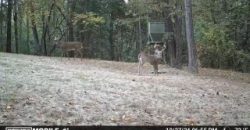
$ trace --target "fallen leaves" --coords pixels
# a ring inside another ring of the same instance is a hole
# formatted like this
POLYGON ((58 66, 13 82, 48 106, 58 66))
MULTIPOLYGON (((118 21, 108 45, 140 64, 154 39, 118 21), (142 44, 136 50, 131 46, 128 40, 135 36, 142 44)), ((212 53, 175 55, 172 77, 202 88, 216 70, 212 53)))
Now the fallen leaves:
POLYGON ((198 124, 199 123, 196 119, 192 118, 187 118, 189 119, 184 120, 184 122, 186 125, 190 125, 193 126, 198 124))

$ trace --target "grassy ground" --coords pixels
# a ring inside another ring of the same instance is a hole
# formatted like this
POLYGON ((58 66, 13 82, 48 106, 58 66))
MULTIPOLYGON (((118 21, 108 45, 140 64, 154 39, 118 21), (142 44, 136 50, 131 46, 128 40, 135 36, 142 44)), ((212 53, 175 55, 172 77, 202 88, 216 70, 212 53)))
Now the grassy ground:
POLYGON ((137 75, 137 63, 130 63, 82 59, 74 59, 50 57, 43 57, 0 53, 0 125, 74 125, 193 125, 250 125, 250 75, 231 71, 208 69, 200 69, 200 73, 197 75, 190 74, 184 70, 178 70, 164 66, 159 67, 161 73, 157 76, 152 74, 152 67, 149 65, 145 65, 142 77, 137 75))

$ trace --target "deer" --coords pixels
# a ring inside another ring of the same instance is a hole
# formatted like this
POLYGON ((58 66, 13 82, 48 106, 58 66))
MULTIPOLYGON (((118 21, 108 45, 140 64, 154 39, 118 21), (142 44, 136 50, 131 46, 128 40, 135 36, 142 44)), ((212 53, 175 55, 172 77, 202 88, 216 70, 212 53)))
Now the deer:
POLYGON ((74 56, 75 57, 76 55, 75 54, 78 53, 81 55, 81 59, 82 61, 82 57, 83 55, 81 50, 83 49, 83 44, 84 43, 75 41, 73 42, 68 42, 58 41, 55 43, 55 47, 61 49, 62 51, 62 56, 66 55, 64 56, 68 57, 68 52, 70 51, 74 51, 74 56))
POLYGON ((149 63, 153 66, 154 70, 154 74, 158 75, 156 74, 158 74, 158 64, 160 64, 160 63, 163 58, 162 56, 165 49, 166 49, 166 47, 165 43, 163 47, 157 44, 155 44, 154 47, 154 53, 152 54, 150 54, 144 51, 140 52, 138 56, 138 63, 139 61, 138 70, 138 74, 141 75, 141 69, 144 63, 148 62, 149 63))

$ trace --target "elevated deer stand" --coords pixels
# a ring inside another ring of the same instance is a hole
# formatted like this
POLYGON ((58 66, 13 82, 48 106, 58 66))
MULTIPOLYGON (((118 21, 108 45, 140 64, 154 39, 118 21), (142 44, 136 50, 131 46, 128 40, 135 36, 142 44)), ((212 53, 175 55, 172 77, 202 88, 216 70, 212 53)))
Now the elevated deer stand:
MULTIPOLYGON (((148 40, 147 44, 149 45, 153 45, 158 44, 163 45, 165 41, 164 36, 165 36, 167 32, 166 31, 166 26, 165 22, 155 21, 150 21, 152 22, 148 22, 148 40)), ((166 65, 165 51, 163 54, 163 60, 166 65)))

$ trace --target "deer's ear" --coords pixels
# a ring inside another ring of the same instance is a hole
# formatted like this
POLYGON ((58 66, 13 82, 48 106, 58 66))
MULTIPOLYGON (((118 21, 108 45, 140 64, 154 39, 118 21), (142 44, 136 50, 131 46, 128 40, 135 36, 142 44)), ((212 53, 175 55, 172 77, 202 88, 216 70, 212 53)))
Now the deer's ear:
POLYGON ((154 49, 159 49, 160 46, 156 43, 154 46, 154 49))
POLYGON ((163 46, 163 49, 166 49, 166 42, 163 46))
POLYGON ((155 43, 154 45, 154 49, 156 49, 157 45, 155 43))

